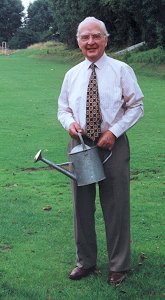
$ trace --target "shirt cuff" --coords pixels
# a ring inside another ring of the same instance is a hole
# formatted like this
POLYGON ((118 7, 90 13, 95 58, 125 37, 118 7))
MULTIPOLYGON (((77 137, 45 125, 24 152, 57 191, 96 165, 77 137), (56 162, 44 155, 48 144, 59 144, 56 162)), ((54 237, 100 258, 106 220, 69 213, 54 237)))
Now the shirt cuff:
POLYGON ((74 122, 76 121, 71 117, 66 121, 65 119, 64 127, 68 132, 70 125, 74 122))
POLYGON ((110 130, 116 137, 117 138, 123 134, 124 132, 122 128, 117 124, 114 124, 113 126, 109 128, 109 132, 110 130))

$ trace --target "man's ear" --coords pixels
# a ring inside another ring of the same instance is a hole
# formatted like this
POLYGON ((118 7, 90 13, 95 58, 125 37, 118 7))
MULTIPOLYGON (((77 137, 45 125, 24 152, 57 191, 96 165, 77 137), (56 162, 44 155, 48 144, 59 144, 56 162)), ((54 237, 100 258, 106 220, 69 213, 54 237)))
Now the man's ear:
POLYGON ((77 43, 81 51, 81 47, 79 41, 77 39, 77 43))
POLYGON ((106 37, 105 48, 107 46, 108 42, 108 37, 106 37))

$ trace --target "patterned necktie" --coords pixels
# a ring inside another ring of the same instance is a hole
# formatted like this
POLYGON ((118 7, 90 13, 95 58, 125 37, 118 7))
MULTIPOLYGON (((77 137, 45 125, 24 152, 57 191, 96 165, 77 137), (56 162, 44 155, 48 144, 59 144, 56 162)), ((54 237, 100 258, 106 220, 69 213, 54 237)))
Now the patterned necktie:
POLYGON ((101 134, 101 123, 102 121, 100 109, 100 103, 99 98, 98 87, 95 69, 96 66, 95 66, 93 62, 90 67, 92 70, 92 72, 89 81, 87 92, 86 112, 86 134, 91 140, 95 141, 95 139, 99 137, 101 134))

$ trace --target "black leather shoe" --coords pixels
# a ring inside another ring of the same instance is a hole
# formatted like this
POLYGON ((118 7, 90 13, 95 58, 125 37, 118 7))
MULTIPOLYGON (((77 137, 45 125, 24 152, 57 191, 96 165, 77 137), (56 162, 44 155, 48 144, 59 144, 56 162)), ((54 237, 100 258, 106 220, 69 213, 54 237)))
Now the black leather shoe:
POLYGON ((73 269, 69 276, 70 279, 73 280, 79 280, 84 277, 87 277, 88 276, 96 270, 96 267, 95 266, 87 269, 76 267, 73 269))

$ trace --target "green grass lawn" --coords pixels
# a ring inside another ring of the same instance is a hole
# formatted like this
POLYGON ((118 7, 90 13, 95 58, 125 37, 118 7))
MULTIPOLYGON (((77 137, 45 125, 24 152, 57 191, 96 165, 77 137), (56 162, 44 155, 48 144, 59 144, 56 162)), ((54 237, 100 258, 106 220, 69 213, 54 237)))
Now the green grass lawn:
POLYGON ((42 50, 30 50, 20 51, 7 56, 0 56, 1 83, 0 92, 0 109, 1 113, 0 122, 0 222, 1 226, 0 235, 0 300, 7 300, 74 300, 79 299, 83 300, 138 299, 162 299, 165 294, 164 285, 164 261, 165 255, 163 219, 164 215, 165 181, 164 121, 165 103, 164 99, 165 91, 164 78, 151 69, 147 69, 144 65, 135 67, 140 85, 145 95, 145 117, 133 128, 128 133, 131 146, 131 186, 132 270, 125 282, 117 288, 110 286, 106 283, 108 272, 108 262, 102 214, 97 198, 96 222, 98 241, 98 267, 101 271, 100 276, 91 276, 78 282, 69 281, 68 275, 75 264, 75 250, 73 232, 73 218, 70 182, 68 178, 54 170, 50 170, 41 162, 34 164, 33 160, 34 156, 39 149, 44 149, 44 156, 53 161, 59 163, 67 161, 66 149, 68 141, 68 135, 57 121, 57 101, 64 74, 73 64, 73 58, 54 54, 47 57, 42 50), (50 206, 51 210, 44 210, 50 206))

